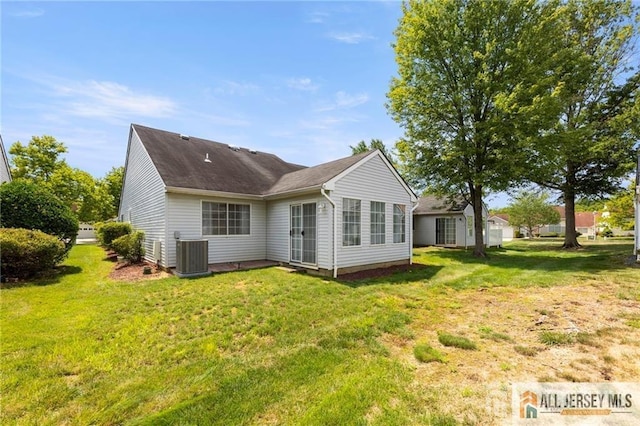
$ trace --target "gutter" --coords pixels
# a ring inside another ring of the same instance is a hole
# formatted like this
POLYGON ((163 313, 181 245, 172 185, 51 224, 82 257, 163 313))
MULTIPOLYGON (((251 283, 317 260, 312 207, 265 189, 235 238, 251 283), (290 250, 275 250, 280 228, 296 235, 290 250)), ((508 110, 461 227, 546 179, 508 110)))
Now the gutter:
POLYGON ((409 251, 409 255, 410 265, 414 264, 413 263, 413 242, 414 238, 413 237, 413 215, 414 211, 418 208, 420 203, 418 198, 416 202, 416 203, 412 208, 410 212, 410 232, 409 251))
POLYGON ((337 278, 338 267, 337 256, 338 252, 337 245, 337 210, 335 202, 326 194, 324 184, 320 189, 321 194, 327 199, 332 206, 333 212, 333 273, 333 279, 337 278))

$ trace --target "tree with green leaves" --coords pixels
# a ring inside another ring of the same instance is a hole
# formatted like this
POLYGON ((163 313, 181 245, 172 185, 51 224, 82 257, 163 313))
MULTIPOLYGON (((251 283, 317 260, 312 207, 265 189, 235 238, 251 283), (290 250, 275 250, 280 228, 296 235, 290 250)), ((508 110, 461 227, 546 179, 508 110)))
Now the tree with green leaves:
POLYGON ((113 201, 110 206, 107 216, 102 219, 108 219, 117 216, 120 203, 121 192, 122 190, 124 178, 124 166, 113 167, 105 176, 101 181, 101 184, 105 187, 107 192, 111 195, 113 201))
POLYGON ((558 77, 550 71, 563 58, 554 44, 560 30, 558 23, 553 17, 558 3, 524 0, 409 0, 403 4, 403 15, 395 32, 396 38, 395 49, 398 74, 391 82, 387 106, 391 115, 404 129, 404 137, 396 145, 402 174, 417 190, 426 189, 450 197, 463 196, 474 208, 475 239, 474 256, 485 256, 482 223, 483 195, 487 192, 505 190, 522 175, 526 151, 517 149, 520 140, 530 137, 552 124, 557 114, 555 101, 558 77))
POLYGON ((523 191, 514 197, 514 201, 509 205, 507 211, 509 215, 509 224, 517 229, 522 228, 526 228, 530 239, 534 234, 534 229, 538 229, 547 224, 555 224, 559 223, 561 218, 559 213, 552 205, 548 203, 549 196, 545 193, 536 193, 528 191, 523 191))
POLYGON ((624 230, 630 230, 634 229, 634 205, 636 185, 635 182, 632 182, 626 189, 614 194, 606 204, 607 211, 609 212, 608 222, 611 227, 620 228, 624 230))
POLYGON ((56 170, 65 163, 64 160, 59 158, 61 154, 66 153, 67 149, 63 143, 58 141, 53 137, 48 135, 40 136, 33 136, 28 144, 24 145, 19 141, 13 144, 9 150, 14 166, 11 171, 13 179, 18 179, 23 178, 36 183, 47 182, 56 170))
POLYGON ((391 154, 387 149, 383 141, 379 139, 371 139, 369 145, 362 139, 358 144, 354 146, 350 146, 352 151, 352 155, 354 155, 366 152, 377 149, 381 151, 388 159, 392 159, 391 154))
POLYGON ((561 36, 554 40, 559 49, 566 51, 570 60, 559 62, 557 70, 563 77, 557 96, 561 108, 554 126, 541 134, 526 151, 531 154, 525 173, 538 185, 561 192, 565 205, 566 219, 565 248, 579 247, 575 225, 575 197, 594 198, 615 192, 634 165, 634 145, 640 136, 640 110, 638 99, 640 83, 640 73, 629 75, 629 60, 634 34, 633 20, 637 12, 629 0, 601 0, 585 1, 569 0, 558 9, 558 20, 564 29, 561 36))
POLYGON ((116 215, 118 206, 114 201, 116 192, 118 203, 120 197, 122 174, 121 168, 114 168, 105 176, 104 180, 98 180, 86 171, 70 167, 60 155, 67 152, 66 146, 51 136, 44 135, 40 137, 34 136, 26 146, 19 141, 12 145, 10 149, 14 166, 12 173, 14 180, 22 180, 36 184, 42 188, 46 189, 71 209, 79 220, 85 222, 92 222, 110 219, 116 215))

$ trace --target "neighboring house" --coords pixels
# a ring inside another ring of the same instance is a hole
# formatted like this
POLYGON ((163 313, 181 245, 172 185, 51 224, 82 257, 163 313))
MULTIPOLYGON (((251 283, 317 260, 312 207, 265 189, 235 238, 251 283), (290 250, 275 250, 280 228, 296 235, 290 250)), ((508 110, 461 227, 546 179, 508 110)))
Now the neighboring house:
MULTIPOLYGON (((575 223, 576 231, 580 233, 582 237, 593 238, 598 230, 598 223, 600 219, 600 215, 596 212, 575 212, 575 223)), ((539 235, 544 236, 550 234, 564 235, 566 228, 566 215, 564 206, 554 206, 560 215, 560 222, 556 224, 548 224, 540 227, 538 231, 539 235)))
POLYGON ((4 146, 1 136, 0 137, 0 154, 2 157, 0 160, 0 184, 5 182, 9 182, 12 180, 9 163, 7 155, 4 146))
MULTIPOLYGON (((435 196, 425 196, 418 199, 418 205, 413 214, 414 218, 414 245, 421 246, 431 245, 453 247, 469 247, 475 245, 475 233, 473 213, 473 206, 465 200, 460 199, 450 200, 435 196)), ((488 223, 486 221, 488 213, 487 207, 483 205, 484 235, 489 235, 488 223)), ((486 239, 484 244, 489 245, 486 239)))
POLYGON ((491 231, 496 230, 500 230, 502 237, 502 241, 510 241, 514 239, 515 235, 516 229, 510 225, 508 221, 510 215, 506 214, 494 214, 496 215, 489 216, 487 220, 491 231))
POLYGON ((176 267, 176 240, 203 239, 208 241, 208 264, 257 260, 270 260, 317 270, 335 275, 380 266, 412 263, 412 209, 417 198, 383 154, 376 150, 311 167, 287 163, 275 155, 132 124, 130 130, 119 214, 119 220, 130 222, 134 228, 145 231, 146 258, 165 267, 176 267))

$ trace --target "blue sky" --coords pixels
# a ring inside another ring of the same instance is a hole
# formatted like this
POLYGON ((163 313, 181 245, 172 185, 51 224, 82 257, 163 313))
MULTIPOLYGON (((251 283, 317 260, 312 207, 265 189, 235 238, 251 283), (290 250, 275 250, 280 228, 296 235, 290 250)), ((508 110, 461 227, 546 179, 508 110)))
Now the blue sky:
POLYGON ((401 2, 362 2, 2 2, 1 111, 1 133, 6 149, 16 141, 27 143, 33 135, 50 134, 68 146, 67 162, 100 178, 114 166, 124 165, 130 122, 278 154, 287 161, 310 166, 352 154, 349 145, 373 138, 381 139, 391 148, 403 131, 387 114, 385 104, 390 79, 397 72, 392 47, 393 33, 401 13, 401 2))

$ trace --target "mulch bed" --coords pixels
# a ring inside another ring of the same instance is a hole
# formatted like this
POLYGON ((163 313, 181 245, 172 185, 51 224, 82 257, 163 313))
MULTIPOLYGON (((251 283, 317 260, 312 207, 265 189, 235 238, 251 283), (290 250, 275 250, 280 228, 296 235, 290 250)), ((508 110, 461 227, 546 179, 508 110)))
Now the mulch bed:
POLYGON ((339 275, 338 279, 341 281, 345 281, 350 282, 388 277, 397 273, 404 272, 409 272, 421 269, 427 268, 427 265, 415 263, 411 265, 400 265, 383 268, 371 269, 347 274, 339 275))

